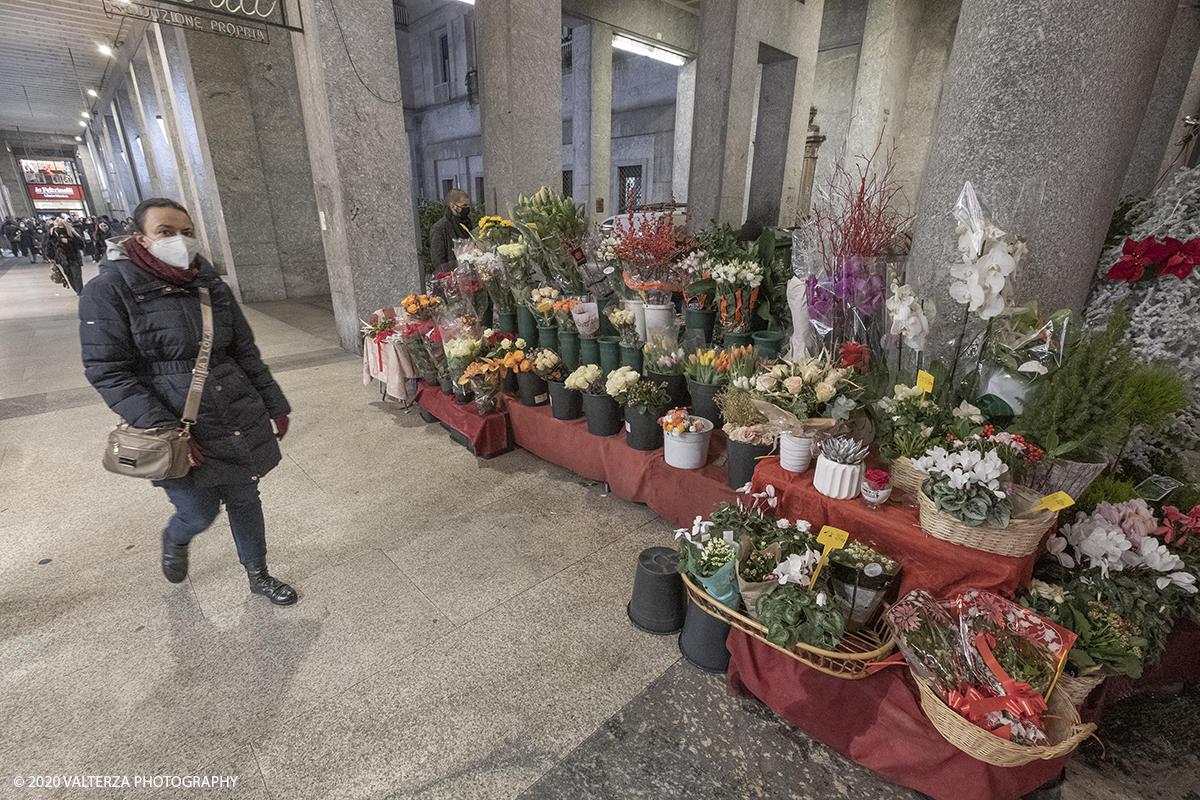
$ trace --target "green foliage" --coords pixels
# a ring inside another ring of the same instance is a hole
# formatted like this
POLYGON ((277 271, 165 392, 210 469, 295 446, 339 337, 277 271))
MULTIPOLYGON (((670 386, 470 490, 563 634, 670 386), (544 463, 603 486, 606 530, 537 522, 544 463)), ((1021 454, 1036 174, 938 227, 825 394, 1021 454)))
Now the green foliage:
POLYGON ((772 643, 784 647, 790 647, 800 642, 826 650, 834 650, 840 642, 844 632, 845 620, 839 608, 826 597, 824 605, 818 604, 818 592, 797 584, 789 583, 759 598, 756 607, 760 622, 768 627, 767 639, 772 643))
POLYGON ((1107 250, 1115 246, 1123 244, 1124 240, 1132 234, 1134 227, 1134 216, 1133 212, 1140 204, 1144 202, 1145 198, 1130 196, 1122 199, 1114 211, 1106 237, 1103 250, 1107 250))
POLYGON ((1134 482, 1118 478, 1105 473, 1096 478, 1083 494, 1076 500, 1075 509, 1081 513, 1091 514, 1099 503, 1104 502, 1115 504, 1135 499, 1137 495, 1134 482))
POLYGON ((641 413, 660 413, 668 409, 669 399, 665 381, 656 383, 643 378, 639 380, 626 390, 625 405, 641 413))
POLYGON ((1057 371, 1025 398, 1023 413, 1016 423, 1017 428, 1032 442, 1040 445, 1054 435, 1061 441, 1078 441, 1079 460, 1098 460, 1121 445, 1128 431, 1126 383, 1135 368, 1130 345, 1124 340, 1129 324, 1129 313, 1119 306, 1108 318, 1104 329, 1090 331, 1057 371))
POLYGON ((695 236, 695 248, 705 252, 709 260, 720 263, 724 263, 747 258, 747 251, 743 244, 737 240, 738 234, 729 223, 718 224, 715 220, 711 220, 709 225, 697 232, 695 236))
POLYGON ((950 483, 950 476, 938 472, 922 487, 922 491, 933 500, 938 510, 954 517, 968 527, 977 527, 985 523, 997 528, 1007 527, 1010 518, 1011 508, 1006 499, 1000 499, 992 491, 982 484, 975 484, 962 488, 953 488, 950 483))
POLYGON ((749 256, 763 267, 763 278, 759 291, 757 312, 760 318, 767 321, 769 329, 784 330, 791 325, 790 309, 787 302, 786 291, 787 282, 792 277, 791 260, 791 239, 787 232, 773 227, 766 227, 756 242, 749 247, 749 256))
POLYGON ((1155 429, 1166 423, 1169 417, 1186 407, 1189 400, 1188 386, 1176 369, 1163 364, 1152 364, 1136 368, 1126 381, 1125 387, 1128 394, 1127 403, 1129 420, 1132 425, 1145 425, 1155 429))
POLYGON ((520 195, 513 211, 513 218, 526 224, 535 226, 539 235, 543 238, 555 238, 572 240, 578 244, 587 232, 586 206, 576 204, 572 198, 547 188, 543 188, 529 199, 520 195))

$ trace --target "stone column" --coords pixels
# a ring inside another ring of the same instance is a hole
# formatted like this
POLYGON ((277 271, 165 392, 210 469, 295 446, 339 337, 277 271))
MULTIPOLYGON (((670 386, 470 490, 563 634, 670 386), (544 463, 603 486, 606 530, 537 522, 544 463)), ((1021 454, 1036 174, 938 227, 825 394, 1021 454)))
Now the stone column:
POLYGON ((129 145, 127 155, 129 159, 129 167, 139 194, 144 197, 163 196, 162 186, 157 173, 152 142, 141 126, 144 122, 144 116, 140 104, 136 99, 136 82, 132 77, 132 71, 129 85, 118 88, 114 94, 112 102, 114 126, 119 125, 129 145), (130 93, 131 89, 134 93, 132 100, 130 93))
MULTIPOLYGON (((168 139, 164 107, 151 64, 155 54, 148 35, 143 41, 143 48, 130 60, 131 84, 134 91, 130 99, 134 107, 134 121, 141 130, 142 138, 142 147, 148 167, 153 163, 153 169, 150 174, 151 185, 155 195, 168 197, 183 202, 185 199, 173 148, 168 139), (158 121, 161 116, 163 120, 161 126, 158 121)), ((130 147, 135 143, 130 138, 130 147)))
POLYGON ((329 289, 310 160, 296 155, 309 152, 290 36, 273 32, 269 44, 242 42, 230 38, 179 32, 187 41, 179 71, 186 71, 196 113, 202 162, 209 170, 214 202, 220 211, 225 247, 244 302, 326 294, 329 289))
POLYGON ((115 104, 111 108, 112 114, 103 118, 105 137, 104 143, 108 149, 108 161, 111 175, 113 175, 125 207, 125 216, 131 216, 134 209, 141 199, 130 163, 121 127, 120 116, 115 104))
POLYGON ((971 180, 1002 230, 1028 238, 1029 253, 1014 277, 1010 300, 1039 299, 1041 309, 1082 309, 1139 128, 1128 121, 1140 119, 1146 108, 1177 0, 1114 0, 1101 6, 1087 0, 1023 0, 998 4, 989 0, 964 0, 920 196, 908 269, 909 281, 922 287, 921 295, 936 302, 937 317, 929 342, 945 342, 957 335, 965 309, 948 298, 949 266, 960 262, 951 210, 965 180, 971 180))
POLYGON ((177 82, 169 59, 161 25, 155 23, 147 32, 147 51, 161 115, 167 132, 167 139, 177 172, 181 201, 188 210, 205 256, 211 258, 213 253, 208 249, 207 219, 212 217, 211 204, 200 199, 201 183, 193 166, 192 151, 198 149, 194 126, 185 126, 185 118, 190 119, 190 102, 186 95, 186 81, 177 82), (189 149, 189 138, 193 145, 189 149))
POLYGON ((478 0, 476 7, 476 32, 484 167, 487 177, 488 211, 505 215, 520 194, 530 195, 543 186, 558 188, 562 185, 561 8, 559 0, 478 0))
POLYGON ((845 153, 848 161, 860 155, 871 156, 883 133, 883 149, 890 148, 899 135, 902 113, 906 99, 915 46, 915 39, 922 9, 922 0, 870 0, 864 29, 845 153))
POLYGON ((385 34, 394 28, 394 11, 390 0, 360 0, 349 14, 324 0, 300 0, 305 33, 291 35, 319 218, 310 222, 321 229, 340 343, 346 350, 361 351, 360 321, 379 308, 392 306, 421 286, 415 229, 415 214, 409 189, 411 178, 397 51, 394 38, 385 34))
POLYGON ((677 83, 675 114, 672 189, 675 200, 680 203, 686 203, 688 199, 689 180, 696 91, 696 62, 693 58, 680 68, 677 83))
MULTIPOLYGON (((806 119, 819 38, 824 0, 811 0, 802 4, 789 0, 702 0, 699 58, 696 67, 695 107, 704 111, 694 117, 688 195, 691 217, 702 225, 711 219, 739 226, 747 198, 747 178, 760 63, 784 65, 772 69, 773 94, 785 93, 787 74, 792 76, 790 122, 806 119)), ((799 205, 805 142, 803 125, 791 136, 792 124, 780 128, 786 99, 778 98, 770 103, 758 139, 763 143, 772 138, 771 147, 782 162, 782 180, 771 180, 782 187, 778 204, 766 201, 765 205, 778 209, 778 218, 790 225, 799 205)))
POLYGON ((1176 124, 1182 117, 1197 112, 1196 98, 1184 98, 1197 63, 1197 55, 1200 50, 1200 6, 1193 3, 1181 3, 1178 7, 1146 111, 1121 191, 1121 196, 1147 197, 1153 190, 1159 178, 1179 152, 1176 124))
POLYGON ((581 28, 575 28, 572 54, 574 84, 572 122, 572 138, 574 154, 574 198, 588 205, 588 220, 599 222, 613 214, 610 203, 611 143, 612 27, 601 23, 593 23, 581 28))

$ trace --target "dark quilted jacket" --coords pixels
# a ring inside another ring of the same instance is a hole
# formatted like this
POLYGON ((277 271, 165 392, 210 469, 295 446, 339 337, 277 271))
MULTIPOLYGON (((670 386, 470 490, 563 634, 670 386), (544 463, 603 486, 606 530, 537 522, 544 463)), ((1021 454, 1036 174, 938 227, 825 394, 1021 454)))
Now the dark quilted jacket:
MULTIPOLYGON (((196 289, 172 287, 155 278, 126 259, 111 260, 115 251, 110 245, 107 258, 101 262, 99 275, 85 286, 79 304, 81 346, 86 377, 114 412, 136 429, 179 424, 202 335, 201 303, 196 289)), ((202 258, 197 285, 211 289, 214 321, 214 342, 210 369, 193 433, 206 459, 183 478, 155 483, 163 487, 206 486, 248 482, 268 473, 282 458, 270 421, 291 411, 281 390, 262 361, 250 328, 230 289, 202 258)))

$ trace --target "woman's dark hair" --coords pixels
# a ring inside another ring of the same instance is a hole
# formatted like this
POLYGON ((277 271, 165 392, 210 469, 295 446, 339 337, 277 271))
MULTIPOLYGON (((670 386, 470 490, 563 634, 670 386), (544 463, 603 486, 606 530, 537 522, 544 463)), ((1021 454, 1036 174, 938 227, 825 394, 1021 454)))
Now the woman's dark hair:
POLYGON ((141 202, 135 209, 133 213, 133 228, 139 233, 145 234, 144 221, 148 210, 155 208, 170 208, 190 215, 186 208, 179 203, 168 198, 150 198, 141 202))

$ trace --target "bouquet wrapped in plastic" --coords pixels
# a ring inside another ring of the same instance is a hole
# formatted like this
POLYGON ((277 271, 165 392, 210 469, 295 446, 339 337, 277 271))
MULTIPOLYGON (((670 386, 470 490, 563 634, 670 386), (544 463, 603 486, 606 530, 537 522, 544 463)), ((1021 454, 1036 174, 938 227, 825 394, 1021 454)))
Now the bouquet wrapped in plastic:
POLYGON ((970 722, 1006 740, 1025 745, 1048 745, 1043 716, 1047 710, 1046 700, 1077 636, 1019 605, 989 592, 971 590, 945 602, 933 599, 927 592, 915 590, 889 609, 885 617, 896 635, 898 646, 917 677, 928 682, 947 705, 970 722))

